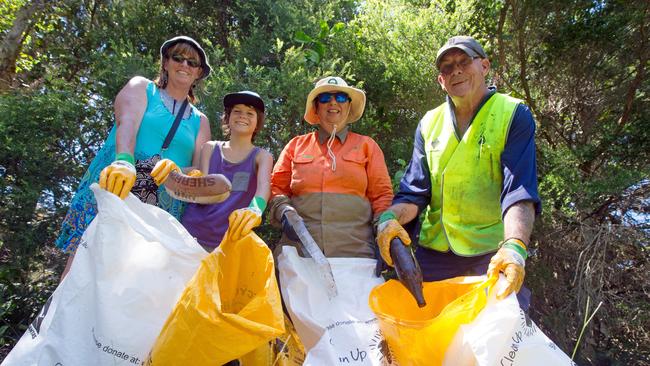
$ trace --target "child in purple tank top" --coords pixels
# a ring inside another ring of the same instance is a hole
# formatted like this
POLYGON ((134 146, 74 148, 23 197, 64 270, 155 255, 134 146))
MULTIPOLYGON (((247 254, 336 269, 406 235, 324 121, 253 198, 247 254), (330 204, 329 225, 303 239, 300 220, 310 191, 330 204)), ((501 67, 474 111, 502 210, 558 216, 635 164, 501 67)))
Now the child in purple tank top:
MULTIPOLYGON (((207 251, 211 252, 219 245, 227 232, 231 240, 237 240, 249 234, 253 229, 261 224, 262 213, 266 207, 266 203, 270 195, 270 179, 273 162, 272 156, 269 152, 254 145, 253 140, 258 131, 263 128, 265 116, 264 102, 258 94, 250 91, 227 94, 223 99, 224 111, 222 118, 222 128, 229 140, 225 141, 207 141, 201 148, 199 163, 200 172, 191 175, 223 174, 231 181, 232 189, 227 199, 222 202, 214 204, 189 203, 181 220, 183 225, 207 251)), ((164 181, 169 171, 165 171, 166 175, 158 180, 164 181)))
POLYGON ((225 141, 210 141, 202 146, 200 158, 200 169, 203 174, 223 174, 232 182, 232 189, 228 198, 220 203, 207 205, 191 203, 186 209, 181 222, 206 250, 211 251, 219 245, 227 230, 231 240, 236 240, 249 234, 253 228, 260 225, 263 212, 270 194, 270 179, 273 162, 272 156, 269 152, 253 145, 253 140, 258 131, 263 127, 265 115, 264 102, 258 94, 250 91, 227 94, 223 99, 224 113, 222 120, 222 128, 229 140, 225 141))

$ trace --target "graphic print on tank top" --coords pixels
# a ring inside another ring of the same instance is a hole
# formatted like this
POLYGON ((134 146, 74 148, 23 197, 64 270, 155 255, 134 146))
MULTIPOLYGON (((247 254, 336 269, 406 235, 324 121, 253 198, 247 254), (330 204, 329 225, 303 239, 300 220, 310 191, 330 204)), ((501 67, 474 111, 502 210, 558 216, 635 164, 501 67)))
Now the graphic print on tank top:
POLYGON ((225 142, 218 141, 211 156, 208 170, 208 174, 223 174, 231 181, 232 189, 228 198, 223 202, 209 205, 195 204, 189 204, 183 217, 182 223, 191 235, 195 237, 202 246, 217 247, 221 241, 228 227, 228 217, 232 211, 241 208, 247 207, 254 196, 257 189, 256 157, 261 148, 254 147, 245 159, 237 163, 232 163, 225 159, 222 149, 225 142))

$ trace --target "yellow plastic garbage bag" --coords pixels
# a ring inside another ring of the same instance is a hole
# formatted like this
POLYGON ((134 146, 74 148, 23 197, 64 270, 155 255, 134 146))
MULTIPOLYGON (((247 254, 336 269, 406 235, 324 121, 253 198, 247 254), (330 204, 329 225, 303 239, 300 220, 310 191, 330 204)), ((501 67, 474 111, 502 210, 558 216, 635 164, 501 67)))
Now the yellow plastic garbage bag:
POLYGON ((303 345, 299 338, 295 329, 289 318, 285 314, 285 326, 286 332, 278 338, 274 339, 240 358, 240 366, 301 366, 305 358, 305 350, 303 345))
POLYGON ((285 332, 282 307, 275 274, 272 254, 263 241, 253 233, 235 242, 229 240, 227 236, 216 250, 203 260, 195 276, 191 279, 165 324, 153 347, 146 365, 152 366, 175 365, 220 365, 244 355, 285 332))
POLYGON ((488 296, 488 288, 495 284, 498 278, 492 277, 486 280, 484 276, 478 277, 459 277, 448 280, 424 283, 423 293, 427 304, 424 308, 419 308, 412 296, 400 282, 391 280, 374 288, 369 295, 369 306, 379 319, 379 327, 391 351, 400 366, 441 365, 447 349, 460 325, 470 323, 485 306, 488 296))

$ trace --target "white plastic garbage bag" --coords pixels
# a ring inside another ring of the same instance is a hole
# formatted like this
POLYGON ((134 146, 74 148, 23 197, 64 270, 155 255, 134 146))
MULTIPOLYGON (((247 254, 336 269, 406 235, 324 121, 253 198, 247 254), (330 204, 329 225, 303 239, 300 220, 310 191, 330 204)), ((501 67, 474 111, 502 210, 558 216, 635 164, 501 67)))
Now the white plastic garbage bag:
POLYGON ((142 203, 134 195, 129 195, 124 201, 94 184, 92 188, 98 204, 98 214, 84 234, 69 273, 57 288, 39 316, 3 362, 2 366, 60 365, 67 366, 96 365, 141 365, 146 358, 167 317, 206 253, 175 218, 157 207, 142 203))
POLYGON ((479 314, 472 323, 460 327, 446 353, 443 365, 448 366, 488 366, 497 365, 520 366, 563 366, 575 365, 567 355, 544 334, 537 326, 520 308, 515 293, 500 301, 495 298, 498 288, 505 285, 505 278, 501 276, 496 289, 492 291, 485 307, 479 314))
POLYGON ((330 299, 319 275, 313 259, 300 257, 294 247, 285 246, 277 260, 282 294, 286 305, 299 337, 305 347, 306 355, 304 365, 392 365, 392 358, 378 326, 378 320, 368 305, 368 297, 372 288, 383 283, 383 279, 374 276, 376 260, 366 258, 328 258, 332 269, 339 296, 330 299))

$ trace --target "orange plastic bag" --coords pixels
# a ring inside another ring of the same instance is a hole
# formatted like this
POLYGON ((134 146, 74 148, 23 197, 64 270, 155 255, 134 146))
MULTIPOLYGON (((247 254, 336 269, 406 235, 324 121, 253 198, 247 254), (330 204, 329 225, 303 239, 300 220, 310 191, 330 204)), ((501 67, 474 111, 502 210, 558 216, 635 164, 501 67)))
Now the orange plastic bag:
POLYGON ((441 365, 447 349, 460 325, 472 322, 487 302, 488 288, 496 283, 497 276, 487 279, 483 276, 478 277, 459 277, 442 281, 424 283, 423 293, 427 304, 424 308, 419 308, 412 296, 400 282, 391 280, 374 288, 369 295, 369 306, 379 319, 379 326, 397 363, 402 366, 430 365, 441 365))
POLYGON ((244 355, 285 332, 281 301, 274 270, 274 264, 271 252, 262 240, 254 233, 234 242, 224 239, 218 248, 203 260, 197 272, 188 285, 166 322, 153 347, 146 365, 158 366, 167 365, 220 365, 244 355))

